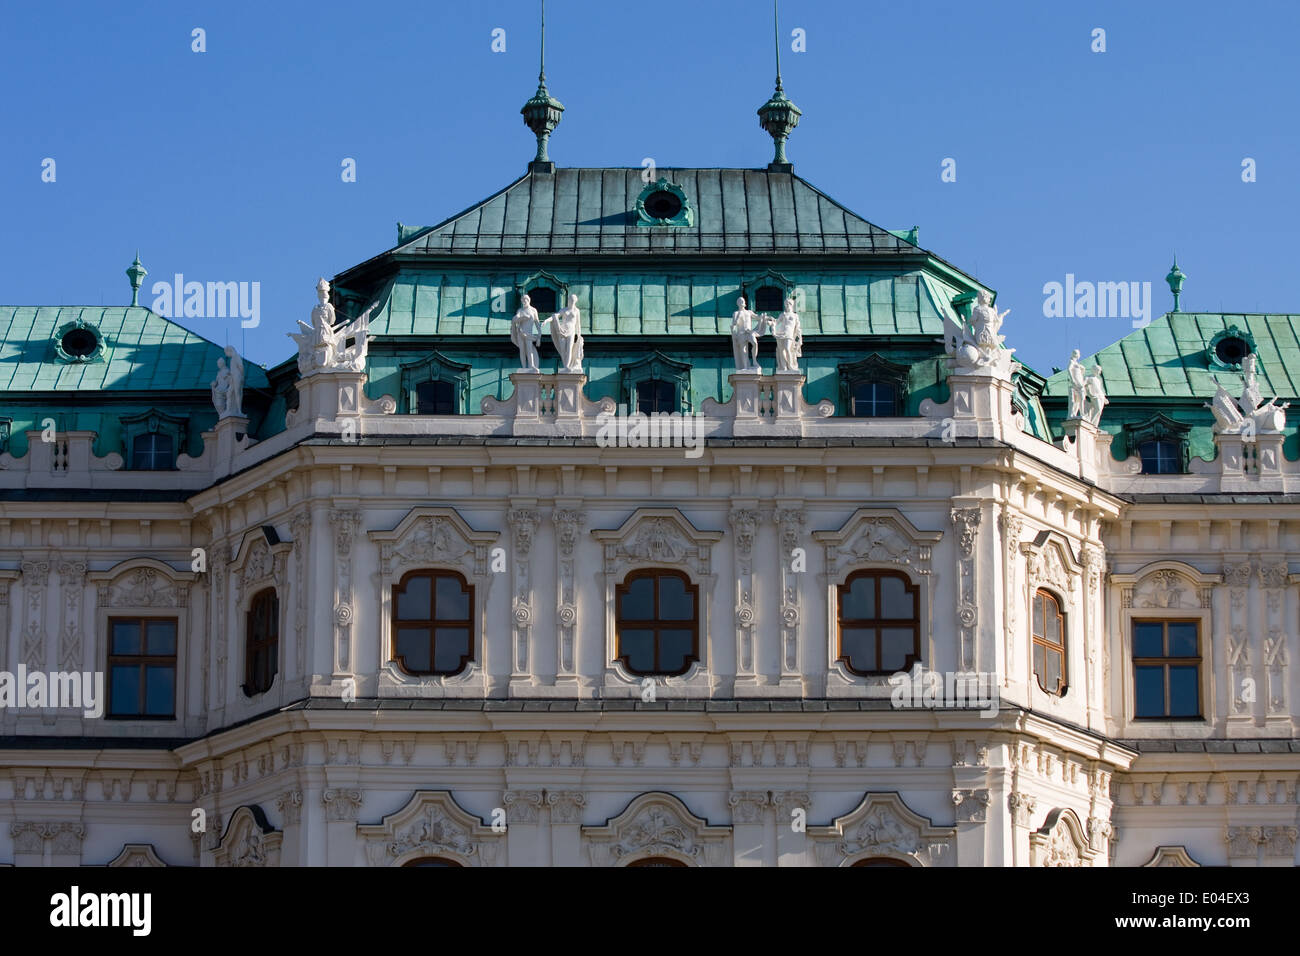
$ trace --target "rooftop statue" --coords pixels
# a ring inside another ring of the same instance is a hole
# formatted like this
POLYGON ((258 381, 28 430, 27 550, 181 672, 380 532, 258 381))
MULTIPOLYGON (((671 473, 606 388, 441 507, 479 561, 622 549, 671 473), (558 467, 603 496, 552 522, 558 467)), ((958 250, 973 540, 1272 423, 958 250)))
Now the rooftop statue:
POLYGON ((1283 430, 1286 419, 1285 410, 1290 403, 1277 404, 1275 397, 1263 403, 1262 394, 1257 382, 1255 353, 1249 353, 1242 359, 1243 389, 1240 400, 1234 400, 1223 386, 1219 383, 1214 400, 1206 404, 1212 411, 1216 420, 1214 434, 1243 434, 1275 433, 1283 430))
POLYGON ((567 306, 549 319, 552 340, 559 354, 560 371, 582 373, 585 347, 580 327, 581 315, 577 305, 578 297, 571 293, 567 306))
POLYGON ((329 301, 330 285, 322 277, 317 284, 318 303, 312 310, 309 323, 298 320, 301 333, 287 333, 299 346, 298 366, 301 375, 306 375, 319 370, 360 372, 364 370, 368 351, 368 322, 371 309, 367 308, 355 321, 335 329, 335 309, 329 301), (349 339, 353 340, 351 347, 346 344, 349 339))
POLYGON ((1010 310, 999 313, 991 306, 991 294, 981 289, 974 305, 969 326, 945 316, 945 337, 948 354, 954 358, 958 372, 985 372, 1005 379, 1011 376, 1013 350, 1002 347, 1005 337, 998 333, 1003 320, 1010 310))
POLYGON ((216 379, 210 384, 213 405, 217 412, 219 420, 228 417, 243 417, 242 400, 245 377, 243 361, 233 346, 226 346, 225 351, 226 359, 218 358, 216 379))
POLYGON ((540 321, 538 312, 531 304, 531 298, 526 293, 520 297, 520 307, 513 316, 511 328, 511 341, 519 351, 521 371, 539 372, 539 359, 538 346, 540 339, 540 321))
POLYGON ((803 339, 800 318, 795 311, 795 300, 788 297, 785 301, 785 311, 774 320, 765 318, 763 329, 771 331, 777 343, 776 355, 778 372, 798 372, 802 349, 803 339))
POLYGON ((762 332, 763 320, 749 308, 745 296, 740 296, 737 300, 737 310, 733 315, 731 331, 735 368, 737 372, 760 372, 757 362, 758 337, 762 332))
POLYGON ((1105 392, 1102 377, 1102 367, 1095 364, 1090 374, 1086 377, 1084 389, 1085 393, 1083 402, 1082 417, 1091 424, 1098 425, 1105 406, 1108 402, 1105 392))
POLYGON ((1080 360, 1080 351, 1076 348, 1072 353, 1068 367, 1068 375, 1070 382, 1069 402, 1067 419, 1077 419, 1083 417, 1086 379, 1087 375, 1086 368, 1080 360))

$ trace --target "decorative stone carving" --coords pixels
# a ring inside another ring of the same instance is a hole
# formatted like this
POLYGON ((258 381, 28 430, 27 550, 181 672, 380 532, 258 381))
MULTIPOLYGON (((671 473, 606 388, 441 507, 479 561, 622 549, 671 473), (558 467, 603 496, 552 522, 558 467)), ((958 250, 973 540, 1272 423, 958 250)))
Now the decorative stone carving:
POLYGON ((276 800, 276 807, 283 817, 285 826, 299 825, 301 821, 301 815, 303 800, 303 792, 299 789, 290 789, 282 793, 276 800))
POLYGON ((976 605, 978 563, 973 555, 977 531, 981 520, 980 508, 952 508, 951 517, 957 531, 957 569, 958 591, 957 618, 959 628, 961 652, 960 660, 962 669, 968 671, 974 668, 975 650, 974 646, 978 613, 976 605))
POLYGON ((226 359, 218 358, 216 379, 210 384, 213 405, 220 420, 229 417, 243 417, 242 403, 245 376, 243 360, 233 346, 226 346, 225 351, 226 359))
POLYGON ((292 549, 294 564, 294 581, 293 586, 295 611, 294 622, 297 674, 301 675, 306 673, 308 604, 307 589, 308 539, 311 523, 310 511, 305 508, 296 511, 290 521, 290 532, 292 536, 292 549))
POLYGON ((531 299, 526 293, 520 296, 520 306, 512 318, 510 339, 519 351, 520 363, 520 371, 539 372, 539 360, 538 345, 540 341, 540 321, 538 312, 531 304, 531 299))
POLYGON ((152 844, 125 844, 118 856, 105 865, 110 868, 129 867, 163 867, 168 866, 158 855, 152 844))
POLYGON ((1157 847, 1150 859, 1142 867, 1147 868, 1188 867, 1199 867, 1200 865, 1189 855, 1184 846, 1162 846, 1157 847))
POLYGON ((913 812, 896 792, 866 794, 857 808, 825 827, 809 827, 806 834, 814 844, 820 864, 847 866, 866 857, 884 857, 901 860, 912 865, 951 865, 956 829, 934 827, 929 819, 913 812))
POLYGON ((578 604, 576 594, 576 576, 575 551, 578 533, 587 516, 575 507, 558 507, 550 514, 556 529, 557 576, 557 682, 571 683, 577 680, 575 661, 575 649, 578 615, 578 604))
POLYGON ((790 297, 785 299, 785 310, 775 319, 765 323, 766 329, 770 330, 776 341, 777 372, 800 372, 799 361, 802 355, 803 334, 799 315, 795 311, 795 299, 790 297))
POLYGON ((969 325, 953 319, 945 314, 945 348, 953 359, 957 373, 985 373, 1006 380, 1010 379, 1013 365, 1012 354, 1015 350, 1002 347, 1006 336, 999 335, 999 329, 1009 310, 998 313, 991 305, 992 299, 989 292, 981 290, 973 307, 969 325))
POLYGON ((1222 384, 1218 384, 1214 401, 1204 404, 1213 412, 1215 419, 1214 433, 1250 436, 1257 434, 1279 433, 1285 428, 1286 416, 1285 410, 1290 403, 1276 404, 1276 398, 1269 399, 1265 404, 1256 379, 1256 356, 1252 351, 1242 358, 1243 390, 1239 400, 1234 400, 1222 384))
POLYGON ((214 864, 219 867, 279 867, 283 833, 272 829, 259 805, 242 806, 232 814, 223 836, 214 851, 214 864))
POLYGON ((368 347, 370 307, 355 320, 339 328, 335 328, 335 311, 329 300, 330 284, 322 278, 317 283, 318 304, 311 310, 310 323, 298 321, 300 333, 287 333, 299 345, 298 366, 301 375, 306 376, 322 371, 344 371, 359 372, 365 369, 368 347), (355 342, 351 347, 346 344, 350 338, 355 342))
POLYGON ((64 671, 77 671, 82 667, 81 620, 87 567, 84 561, 65 561, 58 564, 63 619, 60 629, 59 662, 64 671))
POLYGON ((1084 418, 1085 381, 1087 375, 1086 368, 1080 360, 1080 350, 1076 349, 1072 351, 1068 367, 1068 376, 1070 383, 1069 401, 1067 419, 1084 418))
POLYGON ((579 297, 575 294, 570 294, 567 306, 554 315, 548 320, 551 336, 559 357, 560 372, 583 373, 584 352, 585 348, 581 330, 581 314, 577 304, 579 297))
POLYGON ((733 814, 733 824, 757 824, 763 822, 765 810, 770 804, 768 791, 737 791, 729 795, 728 802, 733 814))
POLYGON ((363 801, 363 794, 360 789, 352 788, 327 788, 322 793, 322 800, 326 809, 326 821, 331 822, 356 821, 363 801))
POLYGON ((513 542, 513 568, 514 586, 512 598, 513 640, 511 680, 528 680, 530 676, 530 640, 532 616, 531 548, 535 531, 540 520, 540 513, 533 507, 514 507, 507 512, 507 522, 511 529, 513 542))
POLYGON ((737 680, 753 682, 756 678, 756 662, 755 633, 757 618, 753 595, 753 547, 756 528, 762 516, 756 509, 747 507, 736 507, 729 514, 729 521, 733 530, 733 554, 736 575, 735 610, 737 680))
POLYGON ((953 789, 952 798, 958 823, 985 823, 987 816, 987 807, 990 801, 990 794, 987 788, 979 789, 953 789))
POLYGON ((581 824, 582 812, 587 802, 585 794, 580 791, 546 791, 546 802, 551 810, 551 825, 574 825, 581 824))
POLYGON ((1083 411, 1083 419, 1093 425, 1098 425, 1105 406, 1108 402, 1102 379, 1102 367, 1095 364, 1085 381, 1085 397, 1083 411))
POLYGON ((506 818, 508 823, 536 824, 539 820, 544 795, 542 790, 506 790, 503 795, 503 805, 506 812, 506 818))
POLYGON ((759 316, 749 308, 745 296, 737 298, 737 310, 733 315, 731 330, 734 366, 737 373, 758 373, 762 371, 758 365, 758 337, 761 333, 760 320, 759 316))
POLYGON ((695 815, 675 796, 660 791, 640 795, 631 801, 623 812, 603 826, 583 826, 581 832, 594 866, 624 865, 643 857, 666 857, 693 865, 721 865, 728 855, 731 838, 731 827, 710 826, 707 821, 695 815))
POLYGON ((780 595, 780 681, 787 682, 801 680, 803 676, 799 660, 798 651, 801 620, 800 581, 806 568, 807 552, 801 554, 806 567, 800 571, 795 568, 796 552, 803 538, 806 515, 802 508, 788 502, 774 511, 774 519, 779 533, 780 595))
POLYGON ((335 633, 334 672, 337 677, 342 678, 351 672, 351 627, 354 615, 352 585, 352 546, 360 521, 360 512, 353 510, 337 509, 330 511, 329 518, 335 534, 335 578, 334 611, 335 633))
POLYGON ((504 830, 498 833, 482 823, 481 819, 465 811, 448 791, 417 791, 403 808, 384 817, 379 824, 357 825, 358 836, 365 844, 367 858, 371 866, 388 865, 400 866, 418 857, 431 856, 448 858, 467 866, 494 865, 498 847, 505 836, 504 830))
POLYGON ((122 562, 107 572, 90 572, 86 577, 97 585, 99 607, 140 609, 157 608, 182 608, 187 606, 190 587, 196 576, 193 572, 175 570, 162 562, 146 558, 140 558, 122 562))
POLYGON ((1049 813, 1042 827, 1030 835, 1030 865, 1044 867, 1071 867, 1092 866, 1099 853, 1090 846, 1082 825, 1073 810, 1057 808, 1049 813))

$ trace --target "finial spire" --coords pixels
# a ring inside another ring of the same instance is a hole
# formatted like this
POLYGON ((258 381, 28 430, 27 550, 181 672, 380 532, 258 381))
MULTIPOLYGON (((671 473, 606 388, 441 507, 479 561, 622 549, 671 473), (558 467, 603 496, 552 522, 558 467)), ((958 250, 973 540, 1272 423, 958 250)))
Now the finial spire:
POLYGON ((771 98, 757 110, 760 124, 773 138, 775 146, 774 160, 767 166, 769 171, 791 173, 793 168, 786 156, 785 145, 791 131, 798 125, 801 110, 784 95, 780 64, 780 39, 777 0, 774 0, 774 42, 777 72, 775 90, 771 98))
POLYGON ((541 34, 539 80, 537 92, 526 102, 521 110, 525 124, 532 130, 537 139, 537 150, 535 158, 529 165, 529 171, 535 173, 555 173, 555 164, 549 160, 548 151, 549 136, 561 120, 564 106, 549 94, 546 85, 544 65, 545 59, 545 2, 541 1, 541 34))
POLYGON ((1181 289, 1186 276, 1178 267, 1177 261, 1175 252, 1172 269, 1165 278, 1174 297, 1173 313, 1180 313, 1180 299, 1181 289))
POLYGON ((142 285, 144 277, 148 274, 141 262, 138 249, 133 263, 126 271, 131 283, 132 289, 132 297, 131 306, 135 307, 139 305, 139 291, 142 285))

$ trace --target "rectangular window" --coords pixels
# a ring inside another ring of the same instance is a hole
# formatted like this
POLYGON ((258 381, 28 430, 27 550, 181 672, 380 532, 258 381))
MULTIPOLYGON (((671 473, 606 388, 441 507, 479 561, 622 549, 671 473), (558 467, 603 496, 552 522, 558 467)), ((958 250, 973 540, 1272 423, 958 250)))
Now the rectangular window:
POLYGON ((108 718, 173 719, 175 714, 177 647, 177 621, 173 618, 110 618, 109 622, 108 673, 108 718))
POLYGON ((1201 719, 1200 676, 1201 655, 1199 637, 1200 622, 1196 620, 1142 620, 1133 622, 1132 644, 1135 696, 1135 719, 1201 719))
POLYGON ((444 379, 419 383, 416 387, 416 397, 417 415, 452 415, 458 413, 455 397, 456 389, 455 384, 444 379))

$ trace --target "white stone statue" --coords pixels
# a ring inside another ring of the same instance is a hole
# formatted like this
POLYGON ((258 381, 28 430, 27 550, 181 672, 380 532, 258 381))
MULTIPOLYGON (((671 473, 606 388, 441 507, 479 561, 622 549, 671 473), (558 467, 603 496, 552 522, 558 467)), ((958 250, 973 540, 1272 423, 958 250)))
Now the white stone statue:
POLYGON ((1082 417, 1091 424, 1098 425, 1105 406, 1108 402, 1105 392, 1102 377, 1102 369, 1100 365, 1094 365, 1092 371, 1085 380, 1085 393, 1082 417))
POLYGON ((539 372, 539 360, 538 345, 540 341, 540 320, 537 310, 533 307, 529 295, 523 294, 520 300, 520 307, 513 316, 511 328, 511 341, 519 351, 521 371, 539 372))
POLYGON ((312 309, 310 323, 298 321, 301 333, 288 333, 299 346, 298 368, 301 374, 306 375, 319 370, 364 372, 368 348, 368 320, 372 307, 368 308, 354 321, 340 328, 335 328, 335 311, 329 300, 330 285, 322 277, 317 284, 318 304, 312 309), (346 345, 349 339, 353 340, 353 345, 346 345))
POLYGON ((1220 383, 1213 401, 1205 405, 1213 411, 1216 420, 1214 434, 1240 434, 1244 432, 1265 433, 1281 432, 1285 426, 1286 416, 1285 410, 1290 403, 1277 404, 1275 396, 1265 403, 1257 382, 1256 367, 1256 355, 1249 353, 1242 359, 1243 390, 1239 400, 1235 401, 1220 383))
POLYGON ((229 381, 228 389, 226 393, 225 412, 221 417, 233 416, 243 418, 242 403, 245 376, 243 360, 233 346, 227 346, 224 351, 228 359, 229 381))
POLYGON ((999 313, 991 306, 991 294, 985 290, 981 290, 972 311, 969 327, 945 316, 945 336, 947 353, 954 358, 957 372, 986 372, 1005 379, 1010 379, 1013 364, 1012 357, 1014 350, 1002 347, 1005 337, 999 334, 1000 327, 1009 309, 999 313))
POLYGON ((1086 368, 1080 360, 1080 351, 1076 348, 1072 353, 1068 367, 1068 375, 1070 382, 1069 404, 1068 419, 1077 419, 1083 416, 1085 393, 1086 368))
POLYGON ((582 373, 585 347, 580 327, 581 321, 580 311, 577 305, 578 298, 576 294, 571 294, 567 306, 548 320, 552 339, 559 355, 560 371, 582 373))
POLYGON ((212 401, 218 415, 218 419, 228 417, 227 409, 231 378, 230 373, 223 358, 218 358, 216 377, 210 386, 212 401))
POLYGON ((777 372, 798 372, 802 349, 803 339, 800 318, 795 311, 795 299, 787 298, 785 302, 785 311, 774 320, 766 320, 765 328, 770 329, 776 341, 777 372))
POLYGON ((731 330, 734 364, 737 372, 759 372, 757 359, 758 337, 761 333, 761 325, 762 321, 758 315, 748 308, 745 296, 737 298, 737 310, 733 315, 731 330))

